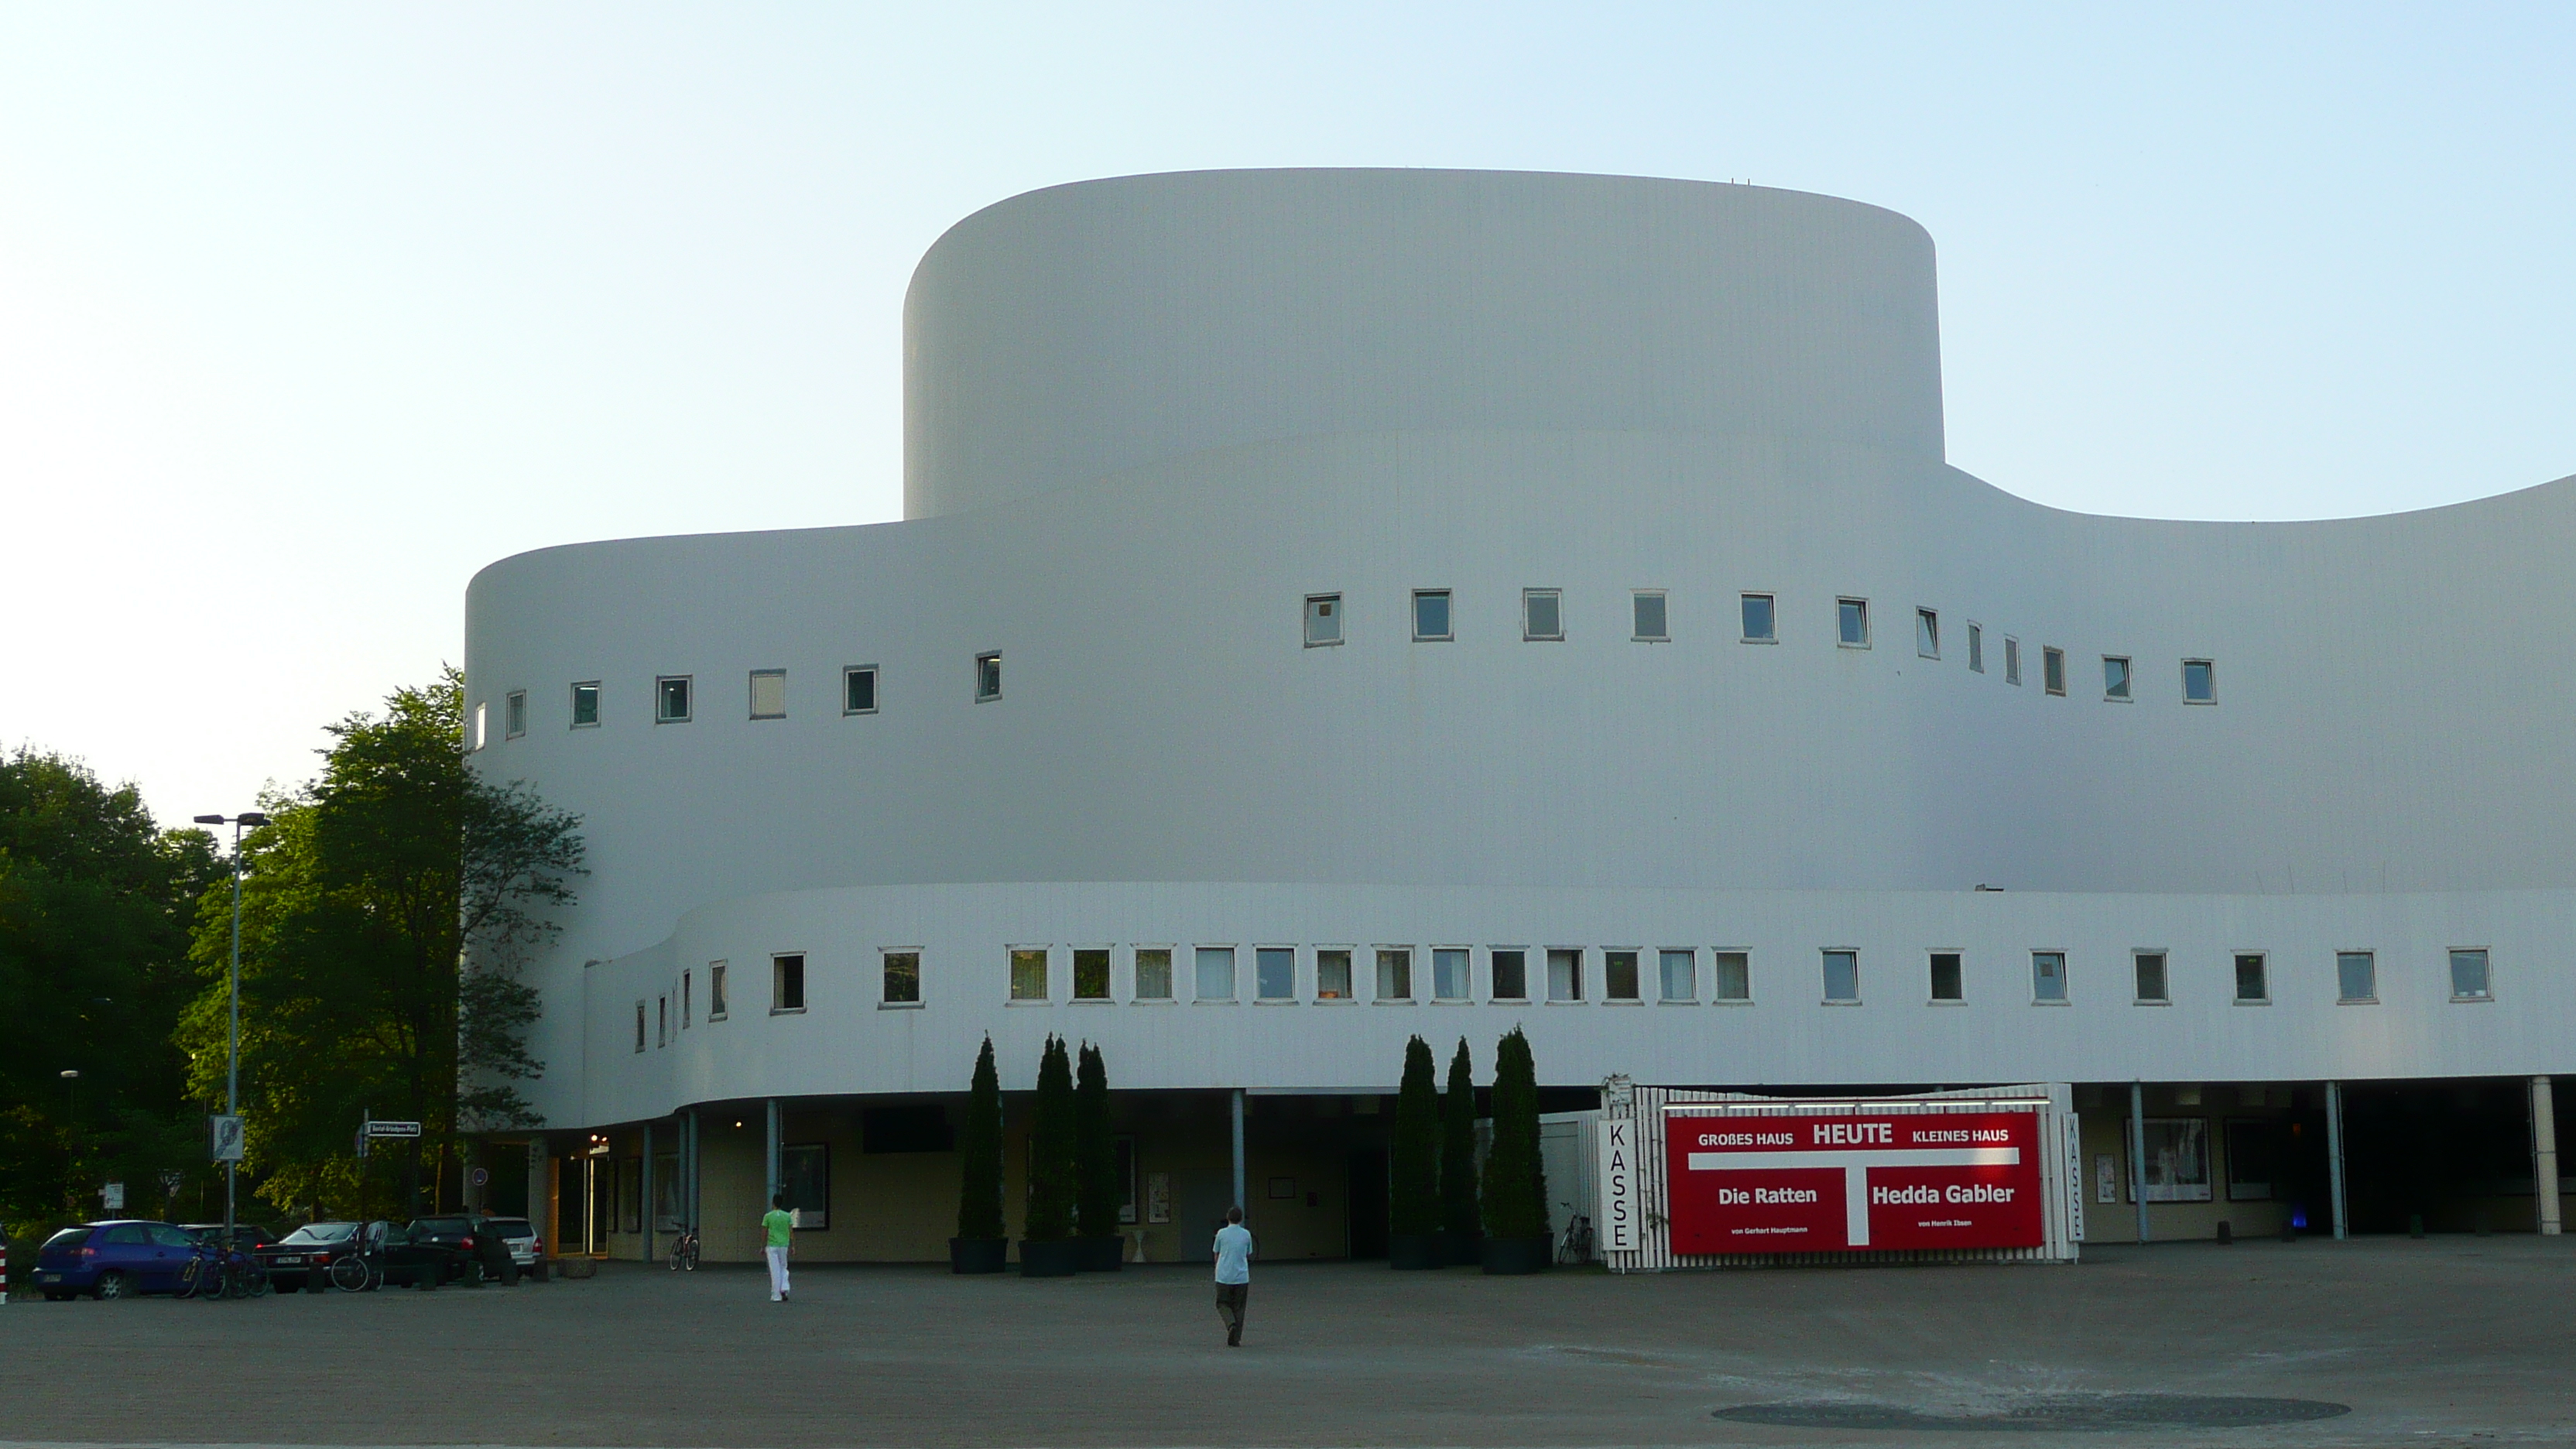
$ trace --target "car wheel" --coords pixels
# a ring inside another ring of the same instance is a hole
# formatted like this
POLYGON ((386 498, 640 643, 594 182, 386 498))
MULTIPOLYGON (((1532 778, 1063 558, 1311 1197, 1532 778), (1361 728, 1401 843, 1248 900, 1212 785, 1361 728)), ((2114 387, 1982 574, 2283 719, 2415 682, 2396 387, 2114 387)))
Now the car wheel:
POLYGON ((119 1270, 110 1270, 102 1274, 94 1291, 95 1296, 102 1300, 119 1299, 133 1295, 134 1289, 128 1274, 119 1270))

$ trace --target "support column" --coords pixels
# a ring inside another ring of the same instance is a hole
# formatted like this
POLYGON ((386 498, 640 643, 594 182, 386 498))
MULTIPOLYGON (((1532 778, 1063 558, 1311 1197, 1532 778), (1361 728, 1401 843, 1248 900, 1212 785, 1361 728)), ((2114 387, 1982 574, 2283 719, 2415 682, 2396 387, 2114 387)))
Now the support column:
POLYGON ((2330 1186, 2330 1208, 2333 1218, 2333 1237, 2340 1242, 2348 1237, 2346 1205, 2346 1182, 2342 1098, 2339 1080, 2325 1083, 2329 1148, 2330 1186))
POLYGON ((557 1251, 552 1209, 552 1195, 549 1169, 550 1161, 545 1140, 541 1137, 528 1142, 526 1149, 527 1169, 527 1189, 526 1214, 532 1226, 541 1236, 545 1252, 557 1251))
POLYGON ((655 1191, 653 1130, 651 1122, 642 1126, 641 1167, 641 1196, 640 1215, 641 1241, 640 1260, 648 1264, 653 1261, 655 1191))
POLYGON ((781 1109, 777 1099, 773 1098, 766 1101, 765 1178, 766 1185, 761 1206, 763 1212, 768 1211, 772 1200, 781 1193, 781 1109))
POLYGON ((686 1119, 686 1174, 682 1191, 685 1214, 688 1228, 702 1233, 700 1185, 702 1181, 701 1144, 702 1121, 700 1109, 691 1108, 686 1119))
POLYGON ((1245 1090, 1237 1088, 1230 1093, 1232 1161, 1233 1206, 1244 1207, 1248 1218, 1249 1212, 1246 1200, 1245 1090))
POLYGON ((2129 1133, 2130 1178, 2135 1211, 2137 1241, 2143 1244, 2150 1241, 2143 1125, 2143 1083, 2133 1080, 2130 1096, 2129 1133))
POLYGON ((2564 1228, 2552 1081, 2548 1075, 2532 1077, 2529 1089, 2538 1231, 2545 1236, 2561 1235, 2564 1228))

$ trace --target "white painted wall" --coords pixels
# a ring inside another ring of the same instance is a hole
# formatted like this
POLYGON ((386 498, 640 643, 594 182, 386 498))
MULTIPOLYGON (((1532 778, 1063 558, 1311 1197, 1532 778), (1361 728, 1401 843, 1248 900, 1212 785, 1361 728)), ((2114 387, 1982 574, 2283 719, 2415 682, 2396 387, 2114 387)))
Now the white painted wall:
POLYGON ((717 1096, 956 1088, 985 1029, 1017 1064, 1048 1029, 1113 1034, 1121 1086, 1358 1086, 1389 1078, 1410 1019, 1454 1015, 1478 1041, 1526 1018, 1545 1078, 1725 1083, 2311 1078, 2574 1070, 2560 989, 2571 907, 2576 481, 2403 517, 2302 524, 2183 524, 2080 517, 2024 503, 1940 463, 1929 242, 1887 212, 1759 189, 1591 178, 1296 172, 1131 178, 1020 197, 963 222, 924 260, 909 314, 914 519, 889 526, 581 544, 495 563, 468 590, 469 698, 530 691, 531 729, 475 758, 585 816, 594 874, 540 980, 544 1109, 561 1124, 622 1120, 717 1096), (1005 1008, 1007 943, 1282 942, 1757 947, 1783 982, 1841 943, 1919 975, 1926 949, 1970 950, 1969 1008, 1873 993, 1859 1010, 1777 997, 1744 1009, 1005 1008), (928 948, 933 1004, 917 1014, 833 1006, 640 1059, 621 1052, 638 980, 731 953, 813 950, 819 983, 894 944, 928 948), (2330 984, 2267 1008, 2134 1008, 2102 984, 2152 944, 2223 994, 2227 952, 2258 947, 2330 984), (2507 1006, 2332 1005, 2332 950, 2378 948, 2387 980, 2491 943, 2507 1006), (2075 951, 2076 1007, 2027 1006, 2027 951, 2075 951), (1407 593, 1456 589, 1458 641, 1408 642, 1407 593), (1519 592, 1563 588, 1568 640, 1522 642, 1519 592), (1340 591, 1348 643, 1302 648, 1301 598, 1340 591), (1673 643, 1629 641, 1630 589, 1668 589, 1673 643), (1738 642, 1739 591, 1779 594, 1780 643, 1738 642), (789 718, 747 720, 747 671, 789 670, 789 718), (839 669, 880 665, 881 713, 840 715, 839 669), (697 719, 653 724, 653 678, 694 675, 697 719), (1835 647, 1834 598, 1871 599, 1875 647, 1835 647), (2217 660, 2219 705, 2180 702, 2184 656, 2217 660), (569 684, 603 681, 603 725, 568 729, 569 684), (2101 699, 2102 654, 2135 659, 2137 702, 2101 699), (1004 650, 1004 698, 972 701, 971 659, 1004 650), (2041 646, 2068 650, 2070 697, 2041 694, 2041 646), (1914 608, 1940 611, 1944 658, 1915 657, 1914 608), (1965 668, 1969 621, 1987 629, 1988 673, 1965 668), (2024 644, 2025 684, 2002 682, 2004 635, 2024 644))

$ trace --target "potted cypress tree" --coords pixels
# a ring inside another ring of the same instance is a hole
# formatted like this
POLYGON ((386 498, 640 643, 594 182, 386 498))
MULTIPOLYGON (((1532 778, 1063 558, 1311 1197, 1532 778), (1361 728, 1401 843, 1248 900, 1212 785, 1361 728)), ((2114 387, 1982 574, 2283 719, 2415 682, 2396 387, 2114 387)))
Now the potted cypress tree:
POLYGON ((1480 1248, 1483 1271, 1489 1274, 1527 1274, 1545 1270, 1551 1256, 1533 1055, 1522 1031, 1517 1027, 1499 1041, 1492 1104, 1493 1139, 1482 1182, 1484 1237, 1480 1248))
POLYGON ((1009 1247, 1003 1212, 1003 1131, 1002 1106, 993 1046, 988 1036, 981 1047, 971 1080, 970 1094, 960 1148, 961 1193, 956 1236, 950 1240, 953 1273, 1000 1273, 1006 1266, 1009 1247))
POLYGON ((1028 1144, 1028 1184, 1020 1258, 1023 1277, 1070 1276, 1078 1270, 1079 1254, 1073 1237, 1075 1204, 1074 1093, 1069 1057, 1061 1038, 1051 1034, 1042 1053, 1028 1144))
POLYGON ((1074 1098, 1077 1189, 1077 1234, 1084 1271, 1117 1271, 1123 1262, 1124 1240, 1117 1228, 1121 1201, 1105 1065, 1100 1049, 1086 1041, 1079 1050, 1074 1098))
POLYGON ((1389 1266, 1398 1269, 1427 1269, 1441 1266, 1441 1218, 1439 1196, 1439 1106, 1431 1051, 1418 1034, 1408 1041, 1389 1146, 1389 1266))
POLYGON ((1450 1065, 1443 1099, 1440 1185, 1445 1261, 1455 1265, 1481 1262, 1481 1224, 1475 1144, 1476 1103, 1469 1046, 1462 1036, 1450 1065))

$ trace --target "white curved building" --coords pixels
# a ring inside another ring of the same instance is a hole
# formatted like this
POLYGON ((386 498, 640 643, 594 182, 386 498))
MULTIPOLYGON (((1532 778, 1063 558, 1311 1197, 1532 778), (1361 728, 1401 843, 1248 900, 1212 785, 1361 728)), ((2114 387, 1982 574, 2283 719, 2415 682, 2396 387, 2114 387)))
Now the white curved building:
POLYGON ((1102 1044, 1131 1141, 1140 1251, 1180 1257, 1243 1178, 1271 1257, 1369 1251, 1380 1118, 1408 1036, 1472 1044, 1481 1081, 1515 1023, 1568 1107, 1603 1079, 1776 1091, 2039 1081, 2077 1084, 2096 1240, 2331 1220, 2338 1137, 2354 1229, 2555 1223, 2554 1167, 2530 1149, 2549 1074, 2576 1071, 2576 672, 2576 479, 2414 515, 2294 524, 2175 523, 2077 516, 2016 499, 1945 464, 1932 239, 1895 213, 1803 193, 1659 179, 1416 171, 1255 171, 1124 177, 1016 196, 958 223, 921 262, 906 305, 906 520, 888 525, 574 544, 494 563, 469 588, 466 670, 479 767, 583 816, 593 875, 538 977, 550 1181, 531 1204, 580 1238, 582 1182, 558 1170, 598 1141, 593 1237, 632 1253, 651 1198, 744 1257, 770 1151, 813 1212, 811 1257, 935 1258, 952 1226, 955 1166, 940 1133, 988 1033, 1011 1091, 1026 1090, 1049 1032, 1102 1044), (2145 1140, 2151 1209, 2135 1209, 2130 1142, 2145 1140))

